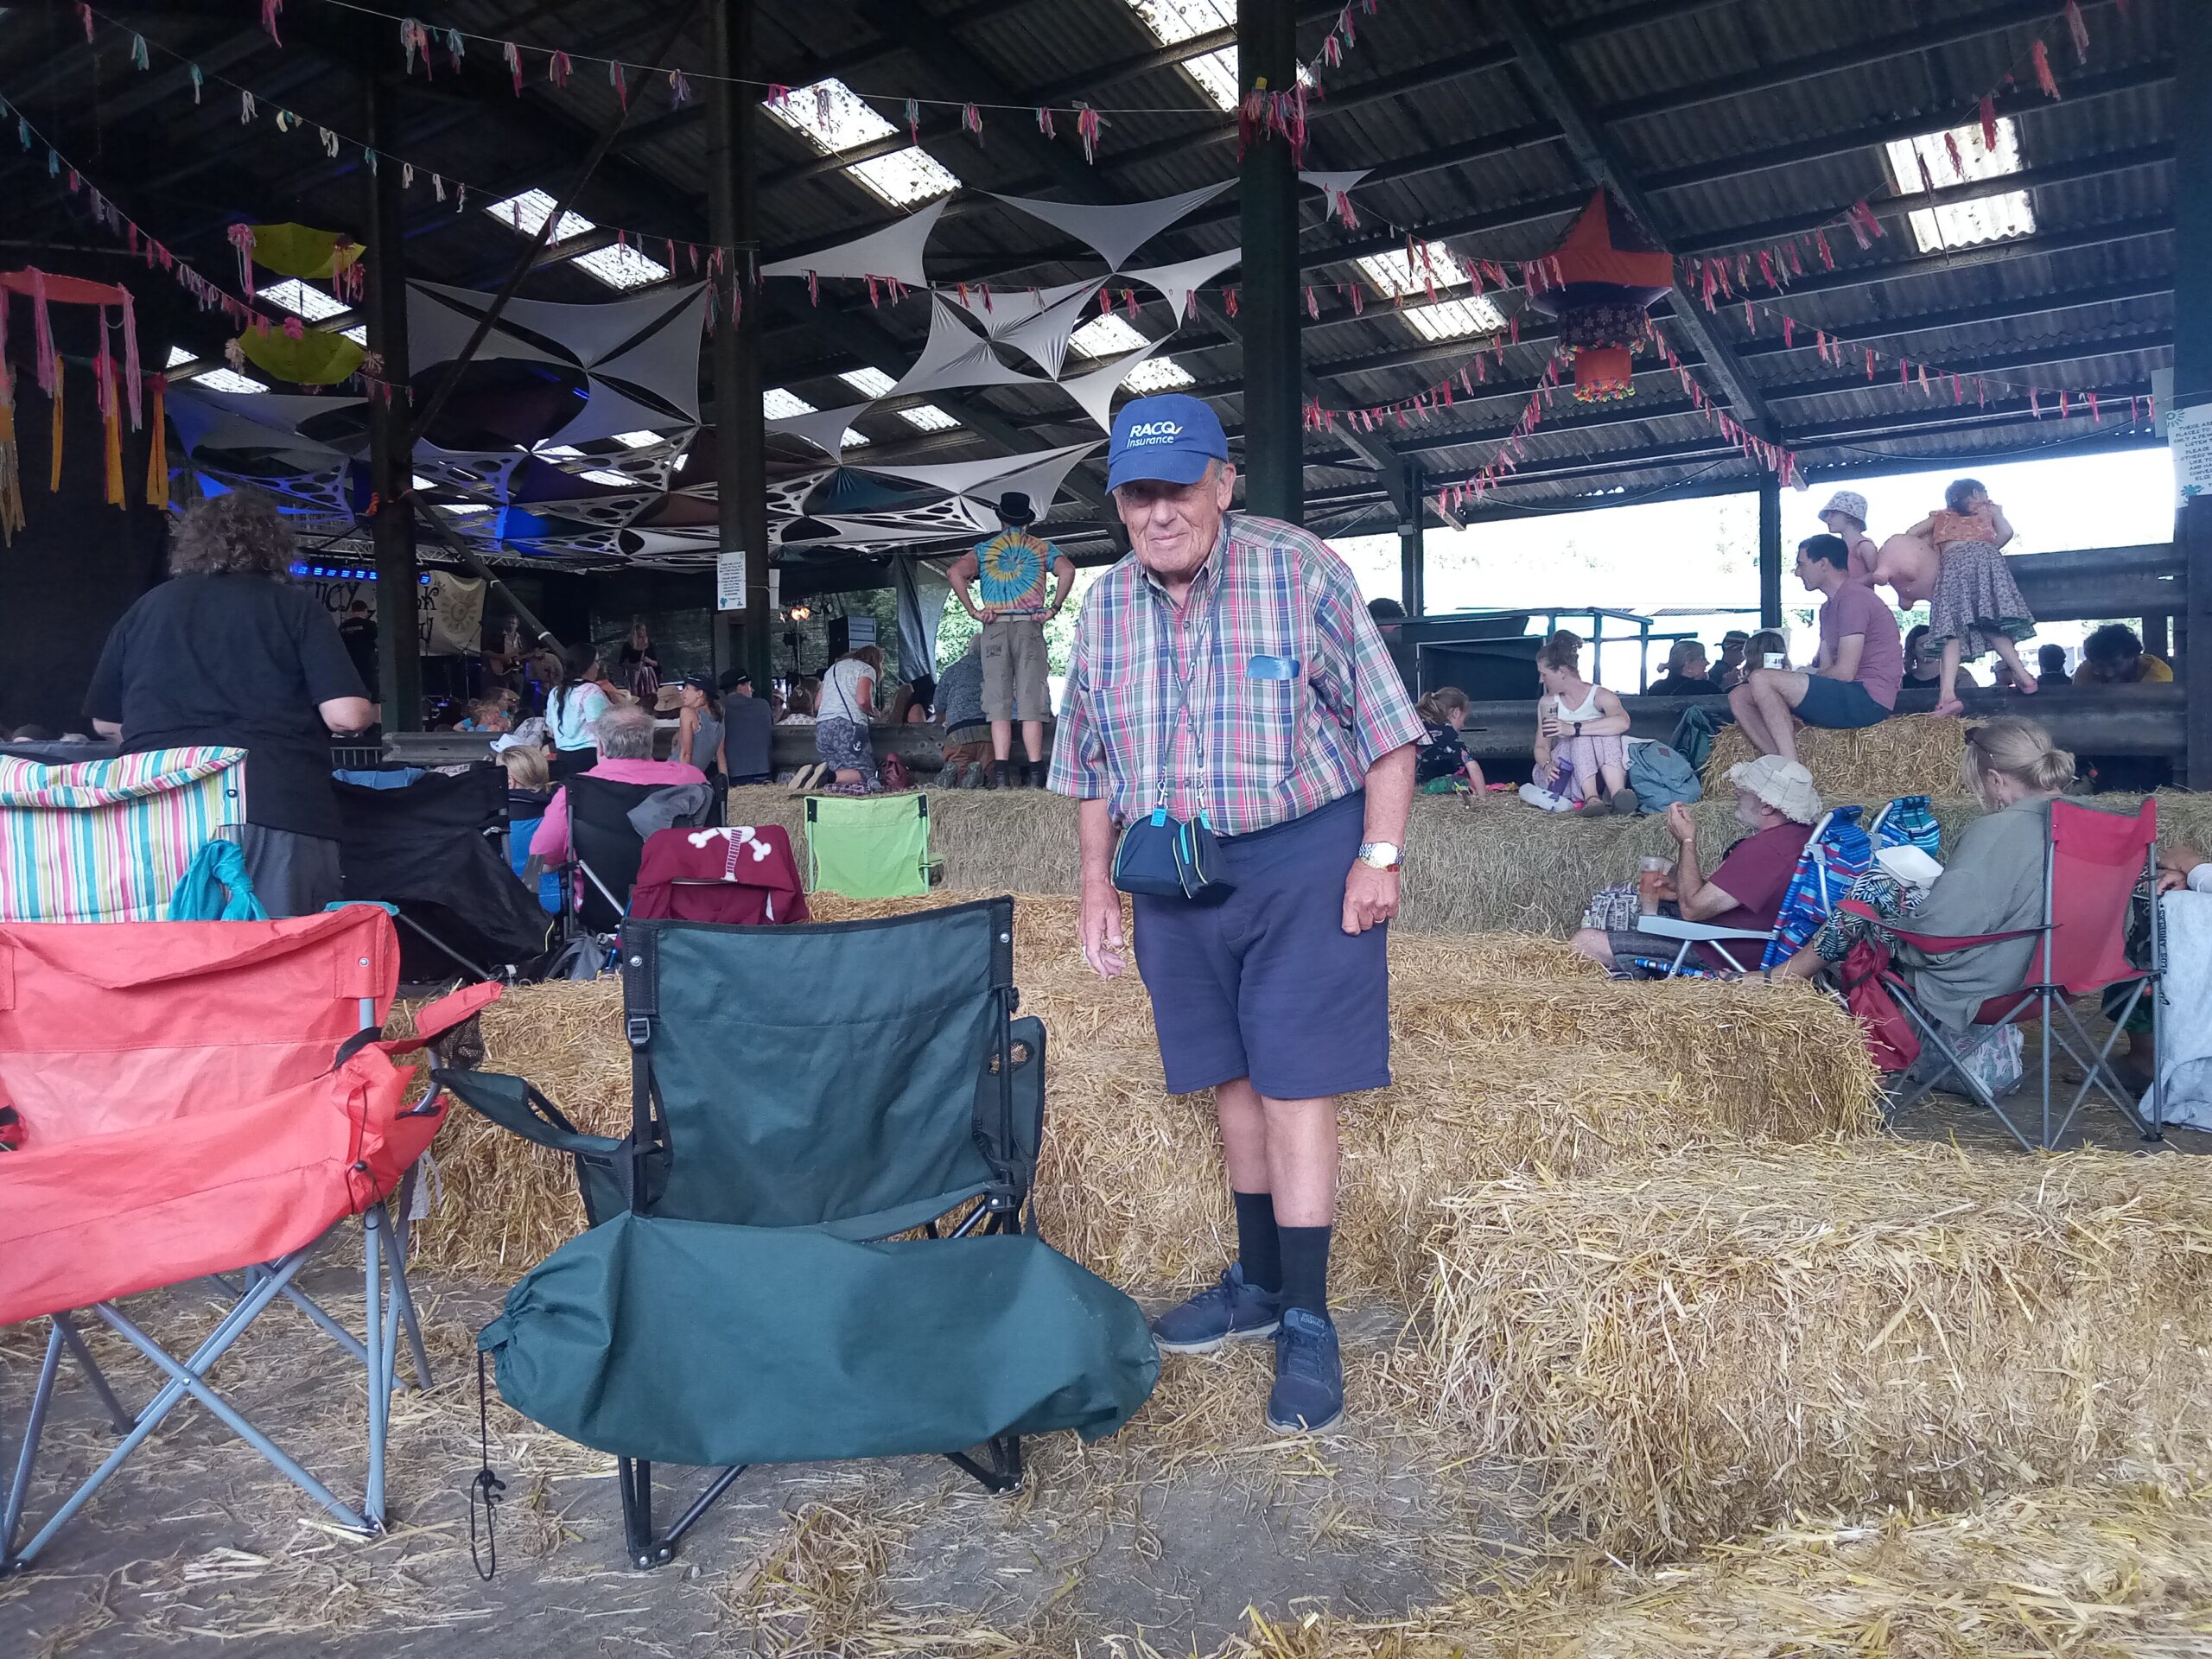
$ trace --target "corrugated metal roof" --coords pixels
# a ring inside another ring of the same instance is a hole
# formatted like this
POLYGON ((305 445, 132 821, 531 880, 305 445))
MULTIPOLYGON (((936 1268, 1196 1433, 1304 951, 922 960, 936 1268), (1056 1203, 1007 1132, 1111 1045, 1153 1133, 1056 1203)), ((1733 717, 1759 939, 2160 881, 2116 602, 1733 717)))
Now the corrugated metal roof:
MULTIPOLYGON (((1723 302, 1705 321, 1774 399, 1783 436, 1808 464, 1855 466, 1879 455, 1983 454, 2050 439, 2057 424, 1943 417, 1969 404, 1853 371, 1866 346, 1924 360, 2018 389, 2138 391, 2171 359, 2172 39, 2183 0, 2088 7, 2093 53, 2080 65, 2055 18, 2040 21, 2067 99, 2038 99, 2028 65, 2037 9, 1979 0, 1773 0, 1754 6, 1702 0, 1533 0, 1580 102, 1630 181, 1648 181, 1663 243, 1730 251, 1755 230, 1772 240, 1865 196, 1888 232, 1868 250, 1831 231, 1836 264, 1754 310, 1723 302), (1972 119, 1975 95, 2009 77, 2037 229, 2017 245, 1921 254, 1871 132, 1929 130, 1972 119), (1841 366, 1819 361, 1813 329, 1853 335, 1841 366)), ((963 182, 931 245, 931 272, 1026 287, 1097 271, 1070 238, 981 193, 1142 200, 1234 175, 1236 125, 1172 62, 1131 68, 1155 43, 1126 0, 761 0, 757 44, 770 76, 799 87, 835 71, 863 92, 991 103, 1052 87, 1067 102, 1109 65, 1118 71, 1093 101, 1164 112, 1109 116, 1096 168, 1082 168, 1065 117, 1051 151, 1021 111, 987 110, 980 143, 925 110, 925 146, 963 182)), ((1313 109, 1308 167, 1382 169, 1355 197, 1363 222, 1348 232, 1309 197, 1302 251, 1322 320, 1307 331, 1306 356, 1332 404, 1390 404, 1430 386, 1465 360, 1465 349, 1426 353, 1408 321, 1375 299, 1352 316, 1341 252, 1468 220, 1491 227, 1449 238, 1457 252, 1510 264, 1550 249, 1592 181, 1478 4, 1385 0, 1313 109)), ((280 49, 241 19, 146 14, 149 40, 211 63, 308 123, 285 138, 238 122, 236 92, 211 78, 204 100, 144 96, 136 71, 20 9, 0 16, 0 94, 42 109, 71 152, 111 162, 110 183, 127 209, 212 272, 228 267, 227 221, 289 217, 355 229, 365 198, 358 155, 321 157, 316 124, 359 137, 359 61, 399 56, 393 25, 296 7, 280 49)), ((548 86, 537 54, 517 98, 493 45, 474 41, 459 73, 434 44, 436 74, 401 92, 404 159, 478 188, 465 213, 422 201, 410 215, 409 264, 434 279, 493 286, 519 245, 478 206, 532 183, 554 192, 619 103, 602 67, 579 63, 564 87, 548 86)), ((1668 375, 1645 373, 1631 405, 1592 415, 1566 398, 1529 441, 1511 499, 1577 500, 1599 489, 1752 475, 1720 442, 1668 375)), ((697 110, 671 111, 664 77, 630 73, 631 131, 577 199, 587 217, 684 243, 705 240, 709 124, 697 110)), ((839 372, 911 361, 927 328, 924 300, 876 309, 827 283, 820 308, 772 283, 763 372, 818 404, 848 395, 839 372)), ((831 245, 889 223, 895 212, 779 122, 755 123, 764 160, 759 200, 766 253, 831 245)), ((1478 394, 1382 435, 1447 480, 1487 465, 1551 352, 1548 330, 1492 363, 1478 394)), ((448 0, 438 18, 489 35, 645 58, 669 28, 671 8, 626 0, 548 7, 517 0, 448 0)), ((1046 385, 947 394, 1055 442, 1098 435, 1061 391, 1046 385)), ((1185 321, 1174 355, 1240 426, 1239 346, 1217 315, 1185 321)), ((975 432, 920 436, 882 410, 862 421, 875 458, 988 454, 975 432)), ((1140 263, 1232 246, 1240 232, 1232 194, 1141 251, 1140 263)), ((1310 436, 1314 493, 1380 491, 1341 435, 1310 436)), ((525 293, 574 302, 609 291, 570 265, 534 273, 525 293)), ((696 21, 670 57, 696 69, 709 48, 696 21)), ((1147 334, 1169 327, 1158 297, 1140 293, 1147 334)), ((1694 362, 1694 341, 1677 319, 1660 332, 1694 362)), ((1326 23, 1309 20, 1300 40, 1311 51, 1326 23)))

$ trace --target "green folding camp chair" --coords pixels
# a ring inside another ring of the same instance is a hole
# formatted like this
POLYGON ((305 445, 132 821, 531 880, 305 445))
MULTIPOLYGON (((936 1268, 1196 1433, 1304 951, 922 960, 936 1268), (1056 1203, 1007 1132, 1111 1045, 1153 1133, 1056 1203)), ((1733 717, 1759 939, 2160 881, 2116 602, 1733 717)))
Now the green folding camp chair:
POLYGON ((547 1428, 617 1456, 629 1558, 640 1569, 659 1565, 747 1464, 942 1453, 995 1491, 1020 1486, 1022 1436, 1071 1427, 1092 1439, 1117 1430, 1150 1394, 1159 1359, 1137 1306, 1036 1236, 1028 1210, 1043 1118, 1046 1034, 1035 1018, 1015 1019, 1012 899, 1001 898, 880 920, 762 929, 628 918, 619 935, 634 1104, 628 1136, 585 1135, 521 1077, 435 1072, 457 1097, 518 1135, 575 1156, 590 1229, 531 1270, 480 1338, 506 1402, 547 1428), (664 1534, 653 1529, 652 1465, 658 1461, 715 1470, 704 1491, 664 1534))
POLYGON ((929 803, 927 794, 916 792, 874 797, 809 796, 806 802, 807 891, 829 891, 857 899, 925 895, 931 887, 929 803))

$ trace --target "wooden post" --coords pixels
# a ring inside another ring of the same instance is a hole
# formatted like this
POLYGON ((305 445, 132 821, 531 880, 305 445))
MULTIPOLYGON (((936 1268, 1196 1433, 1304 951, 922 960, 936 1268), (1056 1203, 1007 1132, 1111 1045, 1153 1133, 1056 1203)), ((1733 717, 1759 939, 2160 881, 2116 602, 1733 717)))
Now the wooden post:
MULTIPOLYGON (((419 594, 412 485, 411 409, 399 390, 409 385, 409 351, 404 256, 405 232, 402 170, 395 162, 365 171, 369 207, 365 257, 368 265, 367 349, 382 359, 392 397, 372 382, 369 408, 371 486, 376 507, 370 526, 376 563, 378 685, 371 689, 380 703, 381 722, 386 731, 418 731, 422 723, 419 594)), ((383 74, 367 75, 367 126, 372 147, 388 157, 399 147, 395 89, 383 74)))
MULTIPOLYGON (((1242 302, 1237 317, 1243 332, 1245 505, 1253 514, 1302 523, 1304 484, 1300 331, 1303 315, 1299 250, 1298 175, 1287 139, 1279 132, 1256 137, 1245 151, 1241 168, 1242 302)), ((1298 70, 1295 29, 1299 8, 1294 0, 1244 0, 1236 15, 1241 79, 1248 90, 1262 80, 1271 93, 1291 90, 1298 70)))
POLYGON ((1418 461, 1408 457, 1403 463, 1399 486, 1395 493, 1402 564, 1402 601, 1408 618, 1425 615, 1425 529, 1421 469, 1418 461))
MULTIPOLYGON (((2170 422, 2212 401, 2212 121, 2185 119, 2175 123, 2175 371, 2170 422)), ((2186 781, 2191 789, 2212 789, 2212 499, 2192 498, 2177 517, 2175 544, 2182 560, 2186 594, 2177 669, 2185 688, 2186 781)), ((2176 30, 2174 109, 2203 111, 2212 100, 2212 31, 2199 24, 2176 30)))
POLYGON ((721 79, 709 83, 707 175, 711 232, 718 246, 731 250, 726 286, 717 279, 719 319, 711 344, 721 547, 746 555, 744 636, 739 656, 753 678, 756 696, 766 696, 772 675, 772 617, 769 603, 772 550, 768 542, 761 351, 761 297, 755 278, 759 243, 755 188, 759 160, 754 90, 739 83, 753 73, 754 0, 712 0, 709 48, 712 72, 721 79))
POLYGON ((1783 570, 1780 488, 1779 480, 1770 475, 1758 486, 1758 569, 1760 622, 1763 628, 1774 629, 1783 626, 1782 593, 1783 570))

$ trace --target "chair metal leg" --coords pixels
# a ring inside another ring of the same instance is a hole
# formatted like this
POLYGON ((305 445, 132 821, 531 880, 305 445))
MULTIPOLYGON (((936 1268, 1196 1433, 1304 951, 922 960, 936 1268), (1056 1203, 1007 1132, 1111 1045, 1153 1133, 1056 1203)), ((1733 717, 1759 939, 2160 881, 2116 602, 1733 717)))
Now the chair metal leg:
POLYGON ((392 1225, 393 1242, 389 1267, 400 1322, 404 1325, 416 1370, 415 1384, 397 1383, 398 1387, 416 1387, 426 1391, 433 1386, 429 1362, 405 1268, 410 1227, 405 1213, 407 1197, 414 1173, 410 1170, 409 1180, 402 1185, 398 1204, 399 1215, 392 1225))
POLYGON ((1023 1464, 1020 1438, 1013 1435, 1001 1435, 985 1444, 991 1459, 987 1465, 965 1452, 945 1453, 950 1460, 995 1494, 1008 1494, 1019 1490, 1023 1482, 1023 1464))
POLYGON ((382 1251, 385 1216, 381 1202, 370 1205, 363 1212, 365 1278, 365 1325, 368 1407, 368 1462, 364 1505, 364 1515, 372 1530, 381 1530, 384 1524, 385 1459, 390 1414, 391 1347, 385 1340, 385 1312, 382 1251))
POLYGON ((123 1406, 67 1313, 54 1315, 54 1320, 69 1352, 74 1357, 110 1415, 111 1424, 118 1433, 130 1432, 134 1416, 123 1406))
POLYGON ((168 1375, 167 1381, 104 1461, 75 1491, 10 1564, 17 1567, 32 1560, 188 1395, 197 1399, 302 1490, 352 1529, 366 1531, 366 1524, 303 1469, 280 1451, 207 1385, 203 1376, 277 1295, 314 1251, 312 1244, 283 1258, 228 1312, 188 1359, 179 1363, 109 1303, 97 1304, 93 1311, 168 1375))
POLYGON ((45 1415, 52 1395, 64 1341, 60 1321, 54 1321, 26 1420, 16 1469, 0 1516, 0 1570, 16 1566, 14 1546, 41 1434, 45 1415))
POLYGON ((663 1535, 655 1534, 652 1516, 652 1465, 646 1461, 619 1459, 618 1480, 622 1503, 626 1544, 630 1565, 639 1571, 649 1571, 672 1560, 680 1541, 728 1490, 747 1465, 732 1465, 717 1470, 707 1487, 663 1535))

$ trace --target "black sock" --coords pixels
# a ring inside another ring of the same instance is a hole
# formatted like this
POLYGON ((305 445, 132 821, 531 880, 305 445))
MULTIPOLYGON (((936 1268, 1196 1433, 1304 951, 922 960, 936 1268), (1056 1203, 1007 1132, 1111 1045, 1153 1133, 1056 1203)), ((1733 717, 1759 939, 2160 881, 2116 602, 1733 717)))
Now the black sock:
POLYGON ((1297 1307, 1326 1316, 1326 1278, 1332 1227, 1324 1225, 1306 1227, 1277 1227, 1282 1270, 1282 1306, 1297 1307))
POLYGON ((1248 1193, 1231 1191, 1236 1215, 1240 1262, 1245 1283, 1272 1294, 1281 1289, 1282 1261, 1270 1192, 1248 1193))

